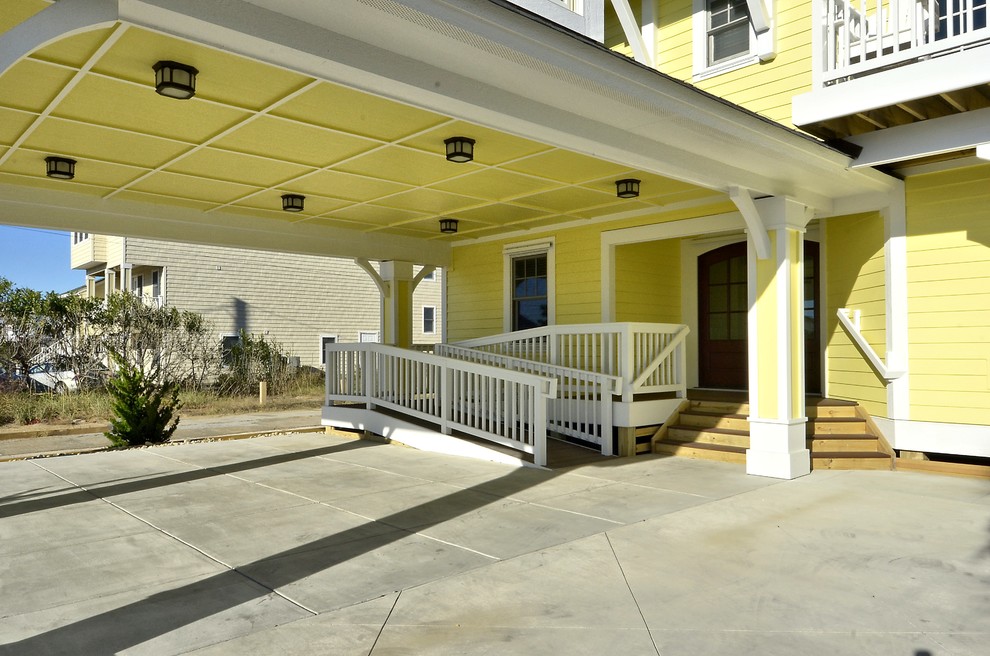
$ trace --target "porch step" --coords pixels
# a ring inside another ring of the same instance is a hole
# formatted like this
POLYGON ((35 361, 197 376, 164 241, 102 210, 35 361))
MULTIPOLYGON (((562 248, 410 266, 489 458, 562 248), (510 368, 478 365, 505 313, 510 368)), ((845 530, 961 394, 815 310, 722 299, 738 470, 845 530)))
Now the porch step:
POLYGON ((748 416, 749 412, 749 404, 744 402, 738 402, 730 400, 721 401, 712 399, 706 399, 702 400, 690 399, 691 406, 689 412, 693 412, 724 415, 736 415, 744 417, 748 416))
POLYGON ((893 455, 886 451, 879 435, 872 432, 871 423, 867 415, 854 403, 846 401, 831 401, 823 398, 818 404, 808 407, 809 417, 806 429, 807 444, 812 456, 812 469, 843 469, 888 470, 893 469, 893 455), (811 410, 813 406, 815 412, 813 417, 811 410))
POLYGON ((671 455, 695 459, 712 460, 745 464, 746 458, 746 448, 701 442, 688 442, 684 443, 672 442, 656 442, 653 446, 654 453, 671 455))
POLYGON ((739 447, 745 449, 749 447, 749 430, 722 428, 709 428, 686 425, 675 425, 669 427, 666 441, 680 443, 703 443, 739 447))
POLYGON ((855 470, 891 470, 891 459, 889 455, 881 452, 823 452, 812 452, 812 469, 855 470))
POLYGON ((680 425, 692 427, 715 428, 730 429, 748 431, 748 421, 746 415, 734 413, 730 414, 716 412, 697 410, 692 408, 689 412, 681 412, 679 421, 680 425))
POLYGON ((830 416, 828 417, 809 418, 807 431, 809 435, 819 436, 819 435, 842 434, 867 434, 867 423, 865 419, 858 417, 830 416))
POLYGON ((808 436, 808 447, 813 453, 826 452, 878 452, 877 437, 867 434, 825 434, 821 435, 808 436))

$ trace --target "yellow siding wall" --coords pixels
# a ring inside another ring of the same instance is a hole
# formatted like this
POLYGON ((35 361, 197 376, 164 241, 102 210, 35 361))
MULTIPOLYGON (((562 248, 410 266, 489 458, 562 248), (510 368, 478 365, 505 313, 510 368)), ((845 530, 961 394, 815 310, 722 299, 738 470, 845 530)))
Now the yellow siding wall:
POLYGON ((907 188, 909 352, 910 358, 911 420, 990 424, 990 164, 968 168, 908 178, 907 188))
POLYGON ((835 314, 838 307, 861 311, 861 326, 864 337, 881 358, 885 358, 886 346, 884 228, 882 217, 877 213, 825 219, 826 248, 825 269, 827 296, 827 310, 824 324, 827 340, 828 397, 855 400, 861 403, 867 411, 876 416, 887 416, 886 389, 840 325, 835 314))
MULTIPOLYGON (((447 277, 448 331, 449 342, 496 334, 503 332, 503 245, 555 236, 556 324, 596 323, 601 321, 601 233, 605 231, 717 214, 734 210, 732 203, 718 202, 711 205, 654 215, 540 233, 532 232, 520 237, 477 244, 458 245, 453 250, 453 263, 447 277)), ((670 299, 667 309, 657 312, 670 317, 670 321, 679 322, 679 299, 670 299)), ((679 277, 679 263, 666 273, 675 278, 679 277)), ((670 280, 663 284, 679 288, 679 281, 670 280)))
MULTIPOLYGON (((777 56, 773 61, 748 65, 738 69, 697 81, 696 86, 776 121, 791 126, 791 99, 793 95, 809 91, 811 87, 812 56, 811 41, 811 3, 806 0, 776 0, 777 24, 777 56)), ((691 81, 694 74, 693 65, 692 0, 666 0, 659 5, 656 56, 659 70, 680 80, 691 81)), ((606 44, 622 54, 629 54, 629 49, 610 3, 606 3, 606 44)))
POLYGON ((617 246, 616 250, 615 281, 615 308, 617 321, 671 323, 681 323, 681 252, 679 239, 617 246))

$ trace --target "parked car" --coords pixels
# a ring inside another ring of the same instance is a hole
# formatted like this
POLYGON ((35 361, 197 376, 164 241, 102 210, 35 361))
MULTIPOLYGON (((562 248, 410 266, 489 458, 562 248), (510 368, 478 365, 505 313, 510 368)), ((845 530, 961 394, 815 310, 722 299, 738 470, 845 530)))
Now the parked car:
POLYGON ((78 390, 78 385, 75 373, 71 370, 58 367, 51 363, 36 364, 29 368, 27 374, 32 390, 59 393, 73 392, 78 390))

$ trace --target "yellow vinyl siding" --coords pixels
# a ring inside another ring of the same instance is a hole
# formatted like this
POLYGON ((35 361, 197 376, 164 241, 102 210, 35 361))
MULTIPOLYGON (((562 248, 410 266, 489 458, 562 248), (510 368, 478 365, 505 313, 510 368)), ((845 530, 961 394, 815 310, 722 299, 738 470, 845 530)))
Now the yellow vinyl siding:
POLYGON ((681 262, 680 240, 658 241, 616 246, 615 263, 615 317, 617 321, 673 323, 681 323, 681 262))
POLYGON ((781 123, 791 126, 791 99, 793 95, 810 91, 812 79, 811 18, 811 3, 794 0, 776 0, 777 22, 777 57, 771 61, 747 66, 697 82, 698 87, 781 123))
MULTIPOLYGON (((696 86, 776 121, 791 126, 791 96, 809 91, 811 87, 812 56, 811 41, 811 3, 800 0, 776 0, 776 58, 771 61, 750 64, 737 69, 696 81, 696 86)), ((659 3, 657 41, 655 45, 657 68, 662 72, 685 81, 692 81, 695 73, 693 58, 694 45, 692 0, 659 3)), ((629 56, 630 49, 610 3, 606 3, 606 46, 629 56)))
POLYGON ((911 420, 936 422, 990 424, 990 164, 907 178, 908 311, 911 420))
MULTIPOLYGON (((504 245, 550 237, 555 237, 555 315, 557 324, 596 323, 601 321, 601 233, 605 231, 718 214, 736 210, 730 202, 716 202, 711 205, 554 231, 528 232, 524 236, 476 244, 456 245, 453 250, 453 264, 448 274, 447 301, 450 308, 447 327, 449 341, 456 341, 503 332, 503 315, 504 245)), ((679 277, 678 265, 669 271, 670 276, 679 277)))
POLYGON ((826 313, 823 323, 827 340, 828 397, 859 401, 874 416, 887 416, 886 388, 839 324, 835 313, 838 308, 860 309, 862 332, 867 341, 882 359, 886 357, 886 309, 884 239, 883 219, 878 212, 826 219, 825 223, 827 257, 824 262, 827 294, 826 313))
POLYGON ((502 242, 486 242, 452 249, 453 261, 447 279, 447 297, 448 301, 447 320, 448 341, 455 341, 474 338, 503 332, 503 313, 502 242))

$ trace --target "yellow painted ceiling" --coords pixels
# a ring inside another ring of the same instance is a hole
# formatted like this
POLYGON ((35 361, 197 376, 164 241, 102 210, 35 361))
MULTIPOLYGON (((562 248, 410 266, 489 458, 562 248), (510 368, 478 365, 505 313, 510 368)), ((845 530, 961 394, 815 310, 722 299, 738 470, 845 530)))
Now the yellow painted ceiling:
MULTIPOLYGON (((653 209, 675 202, 713 196, 712 192, 493 130, 132 26, 121 24, 64 38, 37 50, 0 76, 0 183, 71 190, 89 195, 167 204, 218 213, 234 222, 241 216, 270 220, 274 229, 288 221, 434 239, 456 239, 653 209), (181 102, 154 94, 152 65, 165 58, 198 67, 197 96, 181 102), (443 140, 453 135, 476 139, 476 160, 462 165, 445 161, 443 140), (74 181, 58 181, 45 178, 44 159, 48 154, 78 159, 74 181), (615 198, 615 180, 627 177, 643 179, 641 197, 627 200, 615 198), (306 195, 305 211, 294 214, 279 209, 283 192, 306 195), (440 235, 437 222, 442 216, 461 220, 458 235, 440 235)), ((46 1, 0 0, 0 34, 49 5, 46 1)))

